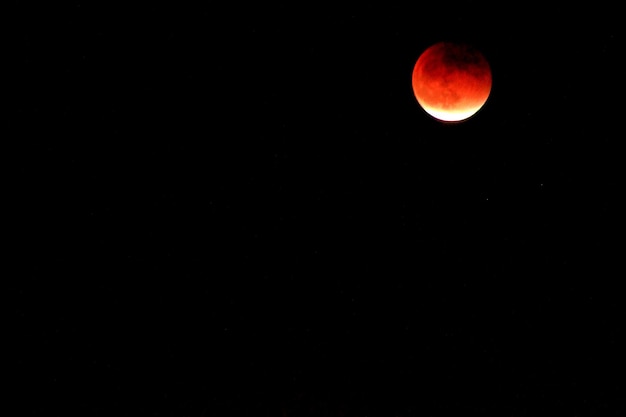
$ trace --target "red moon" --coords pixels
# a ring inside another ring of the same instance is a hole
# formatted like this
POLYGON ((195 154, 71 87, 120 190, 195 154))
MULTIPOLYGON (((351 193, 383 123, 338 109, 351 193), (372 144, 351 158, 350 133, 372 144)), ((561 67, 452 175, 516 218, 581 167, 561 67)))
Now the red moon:
POLYGON ((420 55, 415 65, 412 76, 413 91, 418 102, 427 113, 436 119, 447 122, 455 122, 464 120, 472 116, 482 108, 490 95, 492 83, 491 69, 484 55, 470 45, 450 42, 440 42, 429 47, 420 55))

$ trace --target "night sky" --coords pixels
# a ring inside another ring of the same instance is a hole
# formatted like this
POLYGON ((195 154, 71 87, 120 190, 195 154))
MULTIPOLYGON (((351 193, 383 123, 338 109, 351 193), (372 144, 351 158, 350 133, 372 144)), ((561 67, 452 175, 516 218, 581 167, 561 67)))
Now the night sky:
POLYGON ((623 166, 623 20, 615 5, 548 6, 442 2, 438 5, 318 6, 212 6, 206 2, 137 6, 75 1, 62 6, 22 6, 8 18, 15 26, 8 37, 5 126, 6 200, 9 249, 2 289, 8 311, 5 337, 8 392, 19 408, 10 416, 278 416, 406 417, 411 416, 626 416, 626 308, 623 291, 623 210, 617 207, 625 186, 619 172, 623 166), (483 53, 491 65, 494 85, 485 107, 464 123, 442 124, 426 114, 414 98, 410 78, 416 59, 429 45, 445 40, 469 42, 483 53))

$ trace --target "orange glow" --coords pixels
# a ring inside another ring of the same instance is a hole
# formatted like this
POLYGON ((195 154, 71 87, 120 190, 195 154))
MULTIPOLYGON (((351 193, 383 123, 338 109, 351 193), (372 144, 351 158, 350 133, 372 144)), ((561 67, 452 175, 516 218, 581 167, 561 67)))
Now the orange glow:
POLYGON ((418 102, 429 115, 441 121, 459 121, 467 119, 480 110, 487 100, 491 92, 492 78, 490 67, 484 56, 478 51, 467 45, 444 42, 440 42, 426 49, 420 56, 415 65, 412 76, 413 91, 418 102))

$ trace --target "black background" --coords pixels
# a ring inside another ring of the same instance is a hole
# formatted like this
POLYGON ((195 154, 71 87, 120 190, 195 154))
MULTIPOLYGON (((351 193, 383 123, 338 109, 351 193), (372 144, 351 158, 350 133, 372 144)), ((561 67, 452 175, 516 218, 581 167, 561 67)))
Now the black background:
POLYGON ((6 275, 8 374, 20 415, 147 416, 215 416, 624 415, 624 312, 618 200, 624 189, 620 174, 622 51, 619 12, 600 5, 549 9, 528 4, 485 5, 475 2, 430 5, 334 7, 152 4, 144 6, 71 2, 65 5, 25 6, 9 17, 16 25, 9 35, 7 151, 10 260, 19 266, 6 275), (490 98, 480 113, 462 124, 441 124, 424 113, 413 96, 410 79, 415 60, 425 48, 443 39, 470 42, 490 61, 494 81, 490 98))

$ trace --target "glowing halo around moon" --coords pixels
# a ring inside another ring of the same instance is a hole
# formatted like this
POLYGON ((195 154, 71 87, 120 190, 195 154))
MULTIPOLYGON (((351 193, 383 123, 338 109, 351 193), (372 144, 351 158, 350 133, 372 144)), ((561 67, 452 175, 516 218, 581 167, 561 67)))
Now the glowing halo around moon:
POLYGON ((426 49, 419 57, 414 67, 412 75, 412 83, 413 91, 418 102, 425 112, 436 119, 445 122, 458 122, 468 119, 478 112, 486 102, 491 92, 492 78, 490 66, 483 54, 471 46, 466 44, 447 42, 439 42, 426 49))

